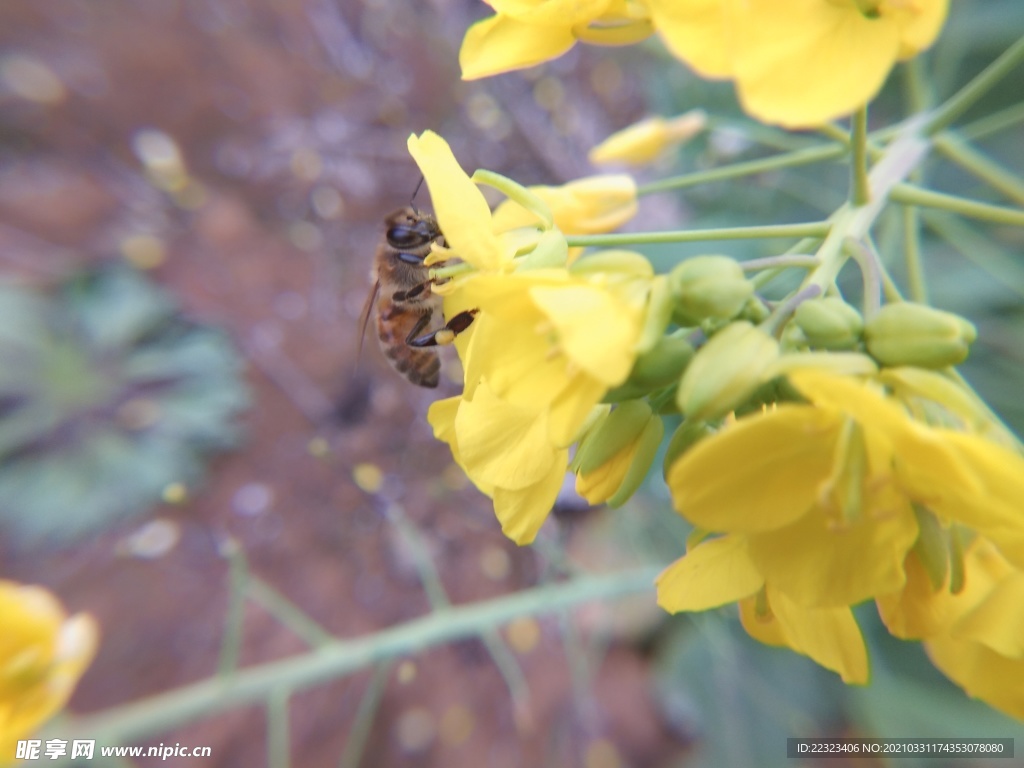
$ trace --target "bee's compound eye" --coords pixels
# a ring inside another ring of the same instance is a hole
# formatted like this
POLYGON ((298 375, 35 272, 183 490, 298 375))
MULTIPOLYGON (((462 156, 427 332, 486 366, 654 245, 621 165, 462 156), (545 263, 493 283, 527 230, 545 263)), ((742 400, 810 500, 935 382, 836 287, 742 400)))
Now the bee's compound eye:
POLYGON ((399 251, 395 254, 400 261, 417 266, 422 266, 423 264, 424 257, 413 253, 399 251))
POLYGON ((431 223, 426 221, 418 221, 412 224, 400 224, 392 226, 387 230, 386 237, 389 244, 393 247, 400 250, 422 246, 428 244, 438 237, 439 233, 431 223))

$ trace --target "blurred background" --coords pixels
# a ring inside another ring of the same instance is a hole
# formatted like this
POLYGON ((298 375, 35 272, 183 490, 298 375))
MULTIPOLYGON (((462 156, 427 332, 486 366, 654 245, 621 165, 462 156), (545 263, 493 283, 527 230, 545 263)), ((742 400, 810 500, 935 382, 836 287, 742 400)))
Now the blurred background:
MULTIPOLYGON (((34 0, 0 4, 0 577, 48 586, 74 611, 90 611, 102 625, 101 651, 71 700, 74 713, 95 712, 214 675, 232 619, 230 582, 245 568, 267 604, 286 598, 332 635, 354 638, 426 614, 431 608, 418 562, 426 554, 454 604, 500 596, 581 570, 599 572, 642 563, 666 564, 683 552, 686 528, 671 512, 660 479, 619 514, 589 509, 568 489, 535 548, 517 548, 501 536, 489 504, 465 480, 424 419, 435 393, 415 389, 390 371, 371 339, 358 360, 359 320, 383 216, 408 203, 420 178, 404 147, 408 134, 430 128, 447 138, 464 168, 486 167, 525 183, 558 184, 593 172, 585 152, 606 135, 651 112, 675 114, 699 105, 713 114, 710 130, 653 173, 699 169, 818 141, 753 127, 741 120, 730 86, 695 81, 655 43, 614 51, 581 48, 540 68, 473 83, 458 81, 457 51, 463 31, 488 8, 471 0, 34 0)), ((890 641, 863 616, 875 656, 875 683, 852 691, 807 661, 748 641, 730 613, 668 619, 655 608, 653 590, 640 598, 510 625, 501 634, 526 687, 514 699, 491 651, 478 639, 436 648, 373 676, 369 670, 298 694, 290 706, 291 764, 305 766, 581 766, 786 765, 778 738, 816 735, 1021 735, 1020 729, 970 701, 931 670, 919 648, 890 641)), ((1024 269, 1020 265, 1021 233, 955 222, 942 243, 928 230, 934 302, 978 321, 982 336, 966 374, 1020 434, 1024 269)), ((845 169, 835 165, 644 199, 636 229, 809 221, 831 211, 845 195, 845 169)), ((935 55, 934 93, 946 96, 1024 31, 1024 10, 1013 0, 960 0, 935 55)), ((264 708, 245 707, 182 727, 147 743, 211 745, 212 759, 138 760, 136 765, 258 766, 268 764, 264 708)), ((242 665, 298 654, 308 647, 254 598, 241 617, 242 665)), ((1017 173, 1024 169, 1019 123, 978 136, 986 151, 1017 173)), ((1007 204, 962 174, 939 166, 935 186, 1007 204)), ((967 118, 1012 108, 1021 93, 1012 77, 967 118)), ((895 76, 873 118, 895 114, 905 86, 895 76)), ((772 254, 771 242, 715 246, 740 258, 772 254)), ((664 266, 701 248, 649 249, 664 266)), ((440 394, 458 392, 456 369, 440 394)))

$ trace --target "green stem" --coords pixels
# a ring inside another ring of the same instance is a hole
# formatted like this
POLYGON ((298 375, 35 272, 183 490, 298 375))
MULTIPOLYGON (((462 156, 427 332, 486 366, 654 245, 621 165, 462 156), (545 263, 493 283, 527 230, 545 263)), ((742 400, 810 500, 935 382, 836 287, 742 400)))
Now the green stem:
POLYGON ((964 140, 952 133, 945 133, 935 137, 934 144, 937 150, 947 158, 982 181, 1024 207, 1024 179, 1009 171, 964 140))
POLYGON ((795 237, 823 237, 828 234, 830 226, 827 221, 791 224, 695 230, 679 230, 659 232, 566 236, 568 247, 586 246, 613 247, 625 245, 686 243, 725 240, 784 238, 795 237))
POLYGON ((890 196, 893 201, 905 204, 954 212, 966 217, 1015 226, 1024 226, 1024 210, 1003 207, 933 191, 905 183, 899 183, 893 187, 890 196))
POLYGON ((301 655, 243 668, 227 679, 211 678, 86 717, 69 720, 66 738, 91 738, 107 743, 137 741, 209 715, 262 700, 282 686, 294 691, 321 684, 383 661, 497 628, 517 617, 550 614, 573 605, 650 591, 660 568, 643 568, 574 579, 565 583, 525 590, 508 596, 455 607, 355 639, 340 640, 301 655))
POLYGON ((290 733, 289 710, 290 692, 287 688, 274 691, 268 698, 267 707, 267 741, 268 763, 269 768, 288 768, 290 764, 290 733))
MULTIPOLYGON (((388 520, 395 525, 413 556, 420 580, 426 593, 432 609, 436 612, 447 610, 451 607, 451 602, 441 580, 435 564, 429 554, 428 548, 419 530, 401 512, 389 511, 388 520)), ((481 640, 487 649, 504 680, 514 703, 520 708, 525 707, 529 697, 529 689, 524 675, 514 655, 496 629, 481 632, 481 640)))
POLYGON ((222 551, 228 559, 229 567, 229 604, 225 616, 224 633, 219 654, 218 675, 223 678, 234 673, 238 665, 242 640, 245 605, 246 586, 248 579, 248 565, 244 552, 238 543, 232 539, 222 545, 222 551))
POLYGON ((1015 126, 1024 121, 1024 103, 1018 103, 971 122, 958 129, 957 134, 965 140, 974 141, 1015 126))
POLYGON ((833 284, 846 258, 842 245, 846 239, 863 240, 883 209, 893 189, 919 165, 927 154, 930 143, 920 135, 922 120, 910 120, 905 124, 901 133, 888 147, 884 155, 875 165, 869 175, 870 196, 868 204, 855 208, 848 203, 837 210, 830 220, 832 227, 817 253, 822 264, 805 279, 804 285, 817 285, 825 294, 833 284))
POLYGON ((392 665, 388 661, 376 665, 368 686, 361 699, 352 725, 345 743, 338 768, 358 768, 363 756, 373 723, 385 690, 392 665))
POLYGON ((1021 37, 993 62, 955 94, 944 102, 930 117, 923 130, 925 135, 933 135, 950 125, 1020 63, 1024 58, 1024 37, 1021 37))
POLYGON ((859 240, 848 238, 843 242, 843 248, 850 256, 856 260, 861 271, 863 282, 863 314, 865 319, 872 317, 881 306, 881 259, 878 253, 859 240))
POLYGON ((848 153, 846 146, 830 144, 797 150, 756 160, 742 162, 657 181, 638 187, 637 192, 639 196, 676 189, 682 189, 702 184, 731 179, 814 163, 840 159, 848 153))
POLYGON ((931 211, 925 211, 921 213, 925 224, 938 235, 946 241, 965 258, 993 277, 1018 296, 1024 299, 1024 267, 1020 260, 1003 249, 992 240, 978 232, 967 222, 955 217, 931 211))
POLYGON ((920 303, 928 303, 928 293, 924 273, 920 244, 920 225, 918 209, 913 206, 905 206, 902 211, 902 220, 904 235, 904 259, 909 289, 909 294, 913 301, 920 303))
POLYGON ((906 101, 910 114, 919 114, 931 108, 934 103, 934 97, 924 63, 924 59, 920 56, 916 56, 905 62, 902 68, 904 92, 906 97, 906 101))
MULTIPOLYGON (((756 291, 761 291, 763 287, 785 272, 789 267, 784 266, 776 267, 760 272, 752 277, 751 280, 754 284, 756 291)), ((801 255, 807 253, 811 248, 820 244, 820 239, 816 238, 804 238, 796 243, 780 256, 783 258, 794 255, 801 255)))
POLYGON ((753 259, 740 262, 742 269, 747 272, 769 269, 791 268, 795 267, 807 269, 812 269, 820 265, 820 261, 816 256, 795 254, 753 259))
POLYGON ((868 203, 870 194, 868 178, 867 159, 867 107, 865 106, 856 111, 853 116, 852 121, 850 144, 852 148, 850 201, 854 207, 862 206, 868 203))
POLYGON ((287 598, 253 574, 249 574, 246 590, 247 596, 266 610, 269 614, 303 640, 311 647, 318 647, 333 640, 333 636, 287 598))

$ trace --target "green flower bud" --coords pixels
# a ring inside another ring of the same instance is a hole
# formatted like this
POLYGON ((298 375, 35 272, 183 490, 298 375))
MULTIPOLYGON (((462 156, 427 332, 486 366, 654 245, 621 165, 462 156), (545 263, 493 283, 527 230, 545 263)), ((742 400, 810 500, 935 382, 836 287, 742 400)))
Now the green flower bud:
POLYGON ((667 386, 678 380, 694 354, 694 349, 687 339, 682 337, 662 336, 651 350, 639 356, 636 361, 627 382, 650 391, 667 386))
POLYGON ((668 280, 665 275, 657 275, 651 280, 645 315, 644 323, 639 339, 636 344, 636 352, 641 355, 650 351, 662 338, 671 318, 674 304, 668 280))
POLYGON ((856 309, 837 297, 828 297, 805 301, 797 307, 793 319, 811 346, 828 350, 845 350, 854 349, 858 344, 863 331, 864 324, 860 314, 856 309))
POLYGON ((679 458, 690 448, 705 437, 713 434, 713 430, 705 422, 686 419, 673 434, 666 448, 663 463, 663 474, 666 478, 672 465, 679 458))
POLYGON ((843 375, 872 375, 878 372, 878 366, 872 358, 865 354, 854 352, 788 352, 780 355, 765 372, 766 379, 787 374, 792 371, 811 368, 843 375))
POLYGON ((970 343, 977 337, 974 325, 957 315, 912 302, 903 302, 885 305, 865 325, 865 338, 868 352, 882 364, 887 366, 910 365, 928 368, 943 368, 960 363, 967 357, 970 343))
POLYGON ((632 275, 639 277, 651 277, 654 273, 653 268, 648 260, 642 255, 632 251, 616 249, 607 249, 583 256, 572 263, 569 268, 570 272, 576 274, 586 274, 612 272, 617 274, 632 275))
POLYGON ((606 504, 613 509, 621 506, 637 491, 647 476, 656 456, 659 447, 664 434, 664 425, 661 417, 653 416, 648 422, 640 436, 631 448, 632 456, 628 469, 615 493, 607 499, 606 504))
POLYGON ((753 293, 754 286, 745 276, 740 264, 728 256, 704 255, 686 260, 673 269, 669 276, 670 285, 676 306, 675 316, 680 325, 687 326, 696 325, 706 319, 727 320, 737 316, 753 293))
POLYGON ((645 428, 652 415, 652 409, 645 400, 631 400, 619 404, 596 424, 584 437, 579 447, 573 463, 580 474, 589 474, 608 461, 625 446, 633 442, 645 428))
POLYGON ((713 336, 695 355, 683 375, 677 395, 677 404, 688 419, 711 420, 724 415, 742 404, 757 388, 763 380, 765 371, 779 355, 779 343, 764 331, 744 321, 730 324, 713 336))
POLYGON ((642 401, 630 401, 619 406, 585 438, 580 450, 583 456, 576 464, 576 491, 592 504, 605 503, 612 508, 620 506, 640 487, 648 472, 660 445, 664 430, 662 419, 652 413, 649 405, 642 401))

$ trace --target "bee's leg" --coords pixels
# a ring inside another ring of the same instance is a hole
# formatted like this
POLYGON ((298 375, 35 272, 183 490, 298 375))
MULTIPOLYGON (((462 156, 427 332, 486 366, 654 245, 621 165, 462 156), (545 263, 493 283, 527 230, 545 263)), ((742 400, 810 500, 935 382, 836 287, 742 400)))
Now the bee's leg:
POLYGON ((411 303, 420 302, 430 297, 430 282, 429 281, 417 285, 407 291, 396 291, 392 296, 392 301, 400 303, 411 303))
POLYGON ((406 338, 405 343, 410 346, 423 346, 415 344, 418 338, 423 338, 420 335, 431 321, 433 312, 425 312, 418 318, 406 338))
POLYGON ((460 312, 449 320, 444 327, 430 333, 415 338, 415 334, 423 328, 420 322, 407 340, 407 344, 414 347, 425 347, 451 344, 459 334, 466 330, 471 324, 478 310, 474 309, 460 312))

